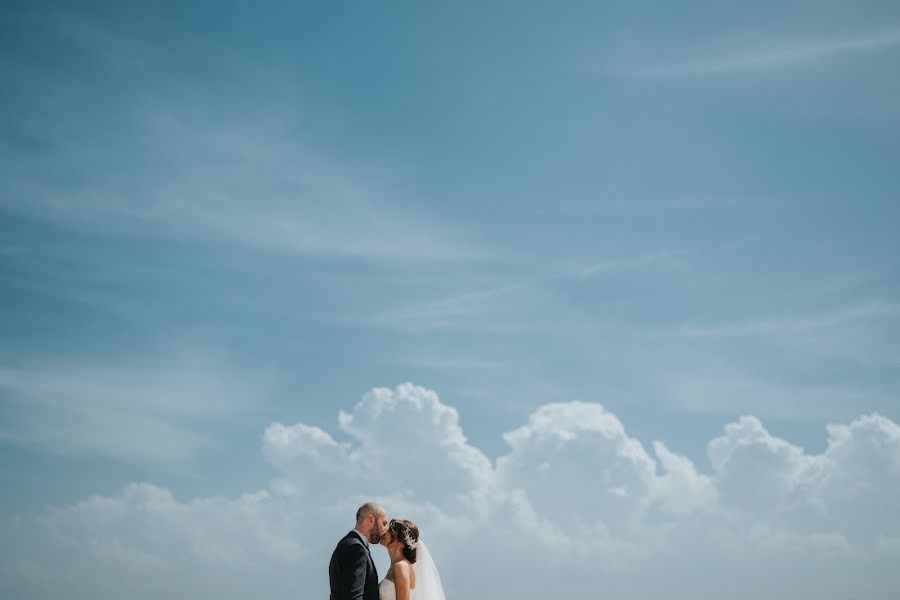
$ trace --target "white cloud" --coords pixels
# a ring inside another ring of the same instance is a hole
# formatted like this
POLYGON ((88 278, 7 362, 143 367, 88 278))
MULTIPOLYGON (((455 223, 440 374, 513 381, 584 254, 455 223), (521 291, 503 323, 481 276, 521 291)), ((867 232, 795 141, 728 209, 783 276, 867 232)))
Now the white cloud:
POLYGON ((76 598, 245 597, 265 590, 282 591, 300 583, 292 571, 298 564, 312 560, 304 533, 306 524, 300 511, 281 511, 266 491, 234 498, 203 498, 181 503, 168 491, 149 484, 131 484, 114 497, 96 496, 69 507, 47 511, 30 523, 13 523, 4 546, 0 591, 5 598, 55 597, 62 594, 76 598))
POLYGON ((828 425, 828 447, 822 455, 808 455, 800 448, 769 434, 758 420, 752 417, 744 417, 726 427, 725 435, 710 442, 708 450, 722 507, 735 512, 746 521, 773 527, 848 540, 855 546, 876 547, 885 536, 892 537, 900 533, 900 509, 894 499, 900 496, 900 426, 884 417, 875 414, 860 417, 847 425, 828 425))
MULTIPOLYGON (((263 433, 263 454, 281 475, 271 488, 233 499, 203 498, 182 502, 158 487, 138 483, 111 497, 97 497, 12 524, 4 549, 2 594, 10 597, 51 596, 67 590, 69 597, 153 597, 232 598, 255 594, 321 597, 327 593, 326 564, 334 543, 351 525, 353 511, 363 499, 380 500, 393 515, 417 520, 440 565, 450 596, 474 598, 598 595, 656 598, 852 597, 890 598, 900 579, 891 565, 900 559, 900 518, 895 500, 900 490, 900 426, 879 415, 863 416, 848 424, 828 426, 828 449, 815 455, 769 433, 757 418, 746 416, 726 425, 722 435, 709 442, 710 469, 707 473, 657 440, 650 455, 613 414, 593 402, 545 404, 505 437, 511 449, 494 464, 466 440, 455 410, 425 388, 406 383, 394 389, 374 388, 350 411, 340 413, 335 435, 311 424, 273 424, 263 433)), ((384 555, 375 552, 383 573, 384 555)))
POLYGON ((900 537, 900 479, 900 426, 881 415, 873 414, 859 417, 848 425, 833 424, 828 426, 829 439, 827 449, 822 458, 823 474, 815 490, 816 496, 822 503, 822 515, 832 529, 844 531, 854 539, 868 540, 900 537))
POLYGON ((718 493, 713 481, 709 476, 699 473, 692 461, 671 451, 660 441, 655 441, 653 447, 663 473, 653 480, 653 497, 663 512, 684 518, 700 510, 707 509, 716 504, 718 493))
POLYGON ((532 414, 528 424, 503 436, 512 450, 496 462, 500 485, 508 489, 523 489, 534 507, 549 519, 569 526, 571 534, 584 527, 598 527, 602 530, 620 528, 627 525, 647 500, 656 466, 639 441, 628 436, 617 418, 597 404, 575 403, 545 405, 532 414))
MULTIPOLYGON (((268 460, 290 476, 300 474, 305 482, 310 483, 309 475, 315 472, 331 482, 340 481, 341 485, 356 486, 356 492, 377 495, 404 494, 419 501, 440 504, 454 500, 458 495, 486 489, 492 484, 493 474, 489 460, 482 452, 468 443, 459 424, 458 411, 441 402, 435 392, 411 384, 403 384, 394 389, 376 388, 367 393, 350 413, 341 411, 338 418, 340 430, 354 440, 349 444, 339 444, 322 430, 302 423, 289 427, 275 423, 266 430, 263 442, 263 451, 268 460)), ((349 487, 330 488, 339 497, 352 493, 349 487)), ((326 488, 316 487, 317 494, 326 488)))
POLYGON ((757 418, 746 416, 726 426, 724 435, 711 441, 708 446, 708 454, 714 471, 720 499, 723 506, 750 515, 765 515, 782 510, 792 501, 794 493, 814 470, 813 459, 804 455, 802 449, 769 434, 757 418))

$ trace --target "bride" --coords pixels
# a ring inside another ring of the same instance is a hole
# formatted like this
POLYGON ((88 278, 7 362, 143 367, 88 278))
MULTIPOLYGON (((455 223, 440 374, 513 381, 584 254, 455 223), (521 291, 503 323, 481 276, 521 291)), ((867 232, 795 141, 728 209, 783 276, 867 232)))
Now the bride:
POLYGON ((438 572, 425 544, 419 540, 419 532, 417 527, 412 521, 393 519, 389 522, 387 530, 380 540, 381 545, 386 547, 390 557, 391 565, 384 579, 379 584, 379 600, 446 600, 438 572))

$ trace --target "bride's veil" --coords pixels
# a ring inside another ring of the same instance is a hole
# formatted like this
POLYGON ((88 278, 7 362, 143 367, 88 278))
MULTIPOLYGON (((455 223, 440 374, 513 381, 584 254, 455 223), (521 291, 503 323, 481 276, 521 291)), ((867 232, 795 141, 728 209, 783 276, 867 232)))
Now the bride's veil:
POLYGON ((417 543, 417 552, 416 561, 413 566, 416 582, 415 594, 414 596, 415 600, 445 600, 444 592, 439 574, 435 564, 426 546, 420 538, 417 543))

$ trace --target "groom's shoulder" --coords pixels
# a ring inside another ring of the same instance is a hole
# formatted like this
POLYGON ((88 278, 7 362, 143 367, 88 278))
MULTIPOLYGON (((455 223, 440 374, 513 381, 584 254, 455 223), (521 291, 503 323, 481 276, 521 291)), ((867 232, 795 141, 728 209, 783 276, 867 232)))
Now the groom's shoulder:
POLYGON ((338 541, 334 552, 335 556, 351 556, 364 555, 365 551, 365 547, 360 537, 352 531, 338 541))
POLYGON ((362 545, 362 539, 353 531, 349 531, 338 543, 339 546, 346 546, 352 544, 358 544, 362 545))

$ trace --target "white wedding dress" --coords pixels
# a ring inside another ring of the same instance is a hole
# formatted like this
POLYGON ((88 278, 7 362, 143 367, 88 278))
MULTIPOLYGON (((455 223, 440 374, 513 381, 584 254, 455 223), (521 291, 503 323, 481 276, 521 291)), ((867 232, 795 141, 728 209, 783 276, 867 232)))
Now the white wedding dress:
MULTIPOLYGON (((386 578, 379 583, 379 600, 396 600, 396 588, 394 583, 386 578)), ((416 589, 411 589, 410 591, 409 600, 414 600, 416 589)))
MULTIPOLYGON (((409 600, 445 600, 444 593, 439 574, 428 550, 424 543, 419 539, 417 553, 417 560, 413 567, 417 588, 410 590, 409 600)), ((379 583, 379 600, 396 600, 396 587, 393 581, 386 578, 379 583)))

